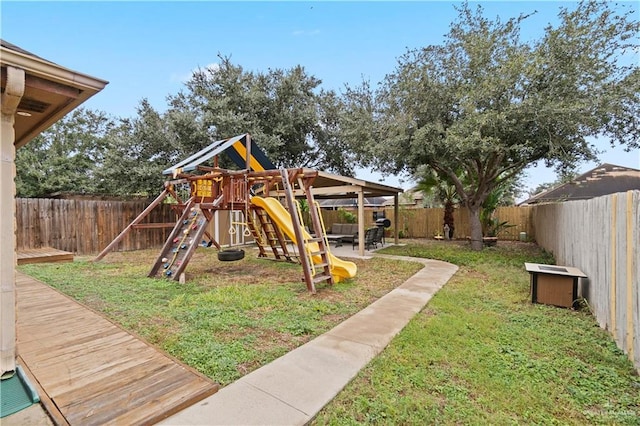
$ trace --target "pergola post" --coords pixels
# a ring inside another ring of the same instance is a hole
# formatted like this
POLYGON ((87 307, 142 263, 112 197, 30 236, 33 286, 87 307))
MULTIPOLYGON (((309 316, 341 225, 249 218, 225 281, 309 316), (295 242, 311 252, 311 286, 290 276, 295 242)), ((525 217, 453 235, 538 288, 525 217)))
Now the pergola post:
POLYGON ((365 228, 364 221, 365 223, 364 208, 364 192, 362 187, 359 187, 357 192, 358 198, 358 226, 359 256, 364 256, 365 246, 364 235, 365 237, 365 228))
POLYGON ((15 183, 15 131, 14 126, 17 109, 25 90, 25 70, 7 66, 6 88, 1 97, 1 126, 0 149, 0 211, 0 270, 0 373, 1 377, 13 375, 16 368, 16 300, 15 284, 17 259, 16 254, 16 239, 15 228, 16 224, 15 183))
POLYGON ((397 245, 399 244, 399 233, 398 229, 399 217, 399 197, 397 192, 394 196, 394 244, 397 245))

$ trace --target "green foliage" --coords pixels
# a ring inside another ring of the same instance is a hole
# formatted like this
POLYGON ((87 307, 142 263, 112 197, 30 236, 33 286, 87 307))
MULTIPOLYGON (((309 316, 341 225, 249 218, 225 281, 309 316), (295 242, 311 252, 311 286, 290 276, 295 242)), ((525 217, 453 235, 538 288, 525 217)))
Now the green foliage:
POLYGON ((497 237, 503 232, 510 228, 514 227, 517 225, 507 223, 509 221, 501 221, 496 218, 490 218, 482 223, 483 227, 483 236, 492 237, 497 237))
POLYGON ((490 248, 477 253, 465 245, 434 243, 385 248, 382 252, 447 260, 462 266, 456 275, 434 296, 425 309, 410 322, 381 354, 377 357, 330 403, 316 417, 314 424, 557 424, 610 424, 635 425, 640 415, 640 381, 631 363, 615 345, 606 331, 599 328, 588 310, 575 311, 530 303, 529 278, 522 262, 553 262, 552 258, 531 245, 512 244, 490 248))
MULTIPOLYGON (((417 174, 417 188, 422 191, 425 196, 425 200, 429 198, 433 198, 438 199, 444 209, 443 220, 443 226, 446 225, 449 229, 448 234, 444 236, 447 239, 454 235, 455 224, 453 214, 455 205, 459 204, 460 200, 457 194, 455 185, 447 176, 441 177, 432 169, 425 167, 419 167, 417 174)), ((438 231, 438 237, 441 231, 438 231)))
POLYGON ((417 183, 417 189, 422 191, 427 196, 431 196, 439 201, 439 205, 436 207, 445 207, 449 205, 453 206, 459 202, 456 191, 454 186, 439 179, 434 182, 425 178, 420 178, 417 183))
POLYGON ((301 211, 304 213, 308 213, 309 211, 309 205, 308 201, 304 199, 299 199, 301 200, 297 200, 297 202, 301 211))
MULTIPOLYGON (((185 156, 184 135, 177 132, 175 123, 167 121, 164 116, 153 109, 147 101, 142 100, 138 109, 138 117, 131 119, 113 119, 100 112, 80 108, 65 117, 17 152, 16 156, 18 197, 42 197, 58 192, 78 194, 151 197, 160 193, 165 179, 160 172, 185 156)), ((198 134, 191 129, 188 133, 192 137, 198 134)))
POLYGON ((160 193, 163 188, 163 183, 166 178, 162 175, 162 171, 186 156, 179 142, 180 136, 174 130, 174 126, 161 114, 154 109, 146 100, 142 100, 137 110, 138 116, 131 119, 122 119, 105 140, 107 149, 103 166, 96 173, 99 193, 124 196, 137 195, 152 197, 160 193))
POLYGON ((342 103, 334 92, 319 90, 321 80, 309 75, 301 65, 288 69, 270 69, 266 72, 250 72, 232 63, 228 57, 219 56, 219 66, 198 70, 187 83, 185 91, 169 98, 171 105, 170 114, 186 110, 196 118, 192 124, 209 129, 211 137, 219 139, 249 132, 277 166, 292 167, 308 167, 327 170, 348 175, 353 174, 353 166, 345 144, 339 132, 339 119, 342 103))
POLYGON ((338 216, 342 223, 348 223, 353 224, 357 223, 357 215, 351 212, 346 210, 343 208, 339 208, 338 211, 338 216))
POLYGON ((94 194, 97 190, 98 184, 95 177, 97 170, 103 166, 106 149, 104 140, 114 125, 114 120, 102 112, 78 108, 43 132, 27 145, 16 151, 16 188, 18 197, 41 197, 61 192, 81 194, 94 194))
POLYGON ((415 209, 408 208, 405 206, 400 206, 399 211, 399 220, 400 226, 398 230, 398 238, 411 238, 411 232, 410 225, 414 222, 414 218, 416 213, 415 209))
POLYGON ((488 194, 483 203, 480 212, 480 220, 482 228, 483 236, 493 237, 497 237, 500 233, 505 231, 509 228, 516 226, 510 224, 506 221, 501 221, 493 216, 497 207, 503 204, 505 200, 505 195, 513 185, 512 181, 503 182, 497 186, 488 194))
POLYGON ((595 159, 596 152, 586 138, 593 136, 607 136, 614 143, 637 149, 640 138, 640 117, 637 113, 640 100, 640 70, 635 49, 640 25, 627 5, 585 0, 572 9, 560 8, 558 27, 548 26, 540 40, 522 40, 519 28, 529 15, 522 15, 506 20, 485 18, 480 5, 474 11, 467 2, 459 7, 459 14, 442 44, 409 51, 399 58, 396 70, 374 92, 368 82, 344 94, 347 107, 345 122, 353 123, 353 129, 348 129, 355 148, 365 156, 365 162, 387 172, 406 170, 412 173, 426 164, 441 177, 452 181, 461 200, 471 213, 473 243, 481 245, 480 207, 494 187, 518 174, 530 164, 542 161, 561 170, 571 169, 582 161, 595 159), (470 185, 461 179, 460 169, 470 185))

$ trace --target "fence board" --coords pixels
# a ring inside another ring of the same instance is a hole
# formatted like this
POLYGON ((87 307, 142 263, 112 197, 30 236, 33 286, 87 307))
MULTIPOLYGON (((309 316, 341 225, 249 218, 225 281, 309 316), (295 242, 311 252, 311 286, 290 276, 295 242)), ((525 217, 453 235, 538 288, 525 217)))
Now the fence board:
MULTIPOLYGON (((438 233, 442 234, 443 230, 444 209, 440 208, 407 209, 402 207, 399 211, 399 229, 404 237, 417 238, 432 238, 438 233)), ((500 222, 505 221, 515 226, 500 234, 500 239, 515 240, 519 239, 520 233, 525 231, 529 240, 535 240, 535 227, 532 216, 533 211, 531 206, 523 207, 501 207, 496 209, 495 216, 500 222)), ((453 215, 454 219, 454 238, 463 239, 470 235, 470 226, 468 212, 465 208, 456 208, 453 215)), ((322 210, 324 222, 328 229, 332 223, 341 223, 338 210, 322 210)), ((366 227, 374 225, 373 210, 365 209, 366 227)), ((385 217, 389 218, 393 225, 395 216, 392 207, 384 210, 385 217)), ((355 214, 355 209, 344 209, 351 212, 355 214)))
MULTIPOLYGON (((109 243, 149 204, 149 200, 121 201, 74 200, 44 199, 29 199, 17 198, 16 203, 16 237, 18 250, 39 248, 47 246, 81 255, 98 253, 109 243)), ((150 229, 131 232, 115 250, 128 250, 160 247, 168 236, 170 229, 150 229)), ((168 205, 163 205, 157 207, 145 222, 174 222, 177 218, 168 205)))
POLYGON ((640 279, 638 269, 638 247, 640 240, 640 191, 636 190, 588 200, 543 205, 532 207, 538 245, 553 253, 558 263, 578 267, 589 277, 581 291, 588 302, 600 326, 610 331, 616 343, 640 370, 640 279))

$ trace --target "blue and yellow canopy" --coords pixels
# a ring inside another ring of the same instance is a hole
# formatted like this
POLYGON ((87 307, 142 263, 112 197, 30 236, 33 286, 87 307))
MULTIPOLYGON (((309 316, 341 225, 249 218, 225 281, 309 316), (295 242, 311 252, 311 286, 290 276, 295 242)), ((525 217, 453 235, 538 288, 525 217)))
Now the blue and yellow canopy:
MULTIPOLYGON (((197 166, 223 152, 227 154, 232 161, 242 169, 246 168, 247 149, 247 145, 251 137, 247 134, 243 134, 231 138, 217 141, 213 143, 182 161, 175 165, 163 171, 163 175, 172 175, 177 171, 182 171, 187 172, 195 170, 197 166)), ((250 156, 249 160, 250 170, 255 171, 260 171, 276 169, 274 165, 262 150, 255 143, 251 143, 250 148, 250 156)))

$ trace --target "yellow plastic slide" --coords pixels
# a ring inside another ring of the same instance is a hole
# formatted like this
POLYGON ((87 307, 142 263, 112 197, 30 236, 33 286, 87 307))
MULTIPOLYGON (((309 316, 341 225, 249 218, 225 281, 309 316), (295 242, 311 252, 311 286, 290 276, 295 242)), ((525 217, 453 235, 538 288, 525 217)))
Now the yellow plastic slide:
MULTIPOLYGON (((250 201, 255 205, 264 209, 271 218, 294 243, 296 243, 296 238, 291 217, 289 213, 276 198, 269 197, 265 198, 254 196, 250 201)), ((331 265, 330 270, 335 282, 339 282, 345 278, 351 278, 355 276, 357 272, 357 265, 349 261, 345 261, 334 256, 330 253, 328 253, 329 260, 331 265)), ((311 252, 315 252, 319 250, 318 244, 315 241, 308 244, 311 252)), ((313 256, 312 259, 315 265, 322 262, 321 256, 313 256)), ((310 235, 303 229, 303 238, 310 239, 310 235)))

